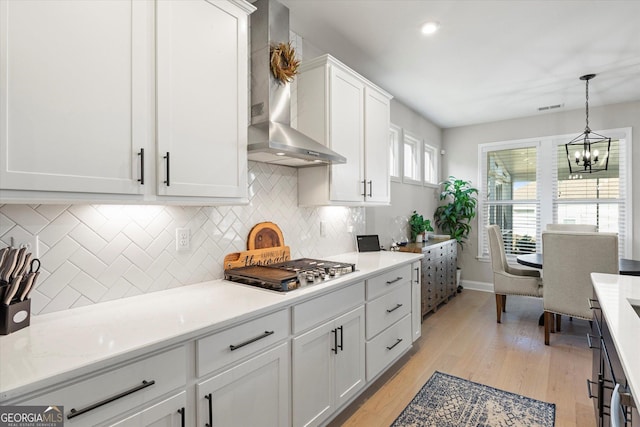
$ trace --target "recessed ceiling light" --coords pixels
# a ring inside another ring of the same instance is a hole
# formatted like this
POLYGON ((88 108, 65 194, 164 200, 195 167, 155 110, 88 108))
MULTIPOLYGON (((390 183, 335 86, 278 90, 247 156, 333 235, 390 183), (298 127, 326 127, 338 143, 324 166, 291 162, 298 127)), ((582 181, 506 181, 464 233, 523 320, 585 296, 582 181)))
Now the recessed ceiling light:
POLYGON ((432 21, 425 23, 421 28, 422 33, 426 35, 429 35, 434 33, 438 30, 440 26, 438 22, 432 21))

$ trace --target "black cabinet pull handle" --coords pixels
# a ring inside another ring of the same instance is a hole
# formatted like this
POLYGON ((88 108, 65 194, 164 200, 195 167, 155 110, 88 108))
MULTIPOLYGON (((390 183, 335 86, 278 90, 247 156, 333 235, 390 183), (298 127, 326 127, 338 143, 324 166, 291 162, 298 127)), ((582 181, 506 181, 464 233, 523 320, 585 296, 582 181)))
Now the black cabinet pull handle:
POLYGON ((129 395, 143 389, 151 386, 155 384, 154 380, 149 381, 143 380, 141 384, 134 387, 130 389, 108 398, 101 401, 93 404, 81 409, 76 410, 75 408, 72 408, 67 416, 67 419, 71 419, 78 416, 88 412, 102 406, 108 404, 121 398, 129 395))
POLYGON ((388 281, 386 281, 386 284, 389 285, 397 282, 403 279, 403 277, 396 277, 398 278, 388 281))
POLYGON ((185 427, 185 409, 184 407, 180 409, 179 408, 178 413, 180 413, 181 419, 181 427, 185 427))
POLYGON ((593 337, 591 334, 587 333, 586 336, 587 334, 588 347, 591 349, 600 349, 600 347, 598 346, 594 346, 592 343, 592 338, 596 338, 597 337, 593 337))
POLYGON ((364 191, 361 195, 365 197, 365 199, 367 195, 366 194, 366 180, 364 180, 363 182, 362 180, 363 186, 363 191, 364 191))
MULTIPOLYGON (((341 326, 336 329, 340 330, 340 344, 336 346, 341 350, 344 351, 343 346, 343 334, 344 334, 343 330, 343 326, 341 326)), ((336 334, 337 336, 337 333, 336 334)))
POLYGON ((420 279, 419 275, 420 277, 419 271, 420 273, 420 269, 421 268, 417 267, 414 269, 416 272, 416 281, 414 282, 419 283, 420 279))
POLYGON ((229 347, 231 351, 233 351, 252 343, 267 337, 273 334, 274 334, 275 331, 265 331, 264 333, 258 336, 236 345, 230 345, 229 347))
MULTIPOLYGON (((369 195, 367 196, 372 197, 372 180, 370 180, 369 183, 369 195)), ((366 192, 366 189, 365 190, 366 192)))
POLYGON ((391 309, 387 309, 386 311, 387 313, 391 313, 396 310, 403 306, 403 304, 399 303, 395 306, 395 307, 391 309))
POLYGON ((588 379, 587 378, 587 383, 588 397, 591 399, 597 398, 598 396, 593 394, 591 390, 591 386, 593 385, 597 385, 598 383, 595 382, 588 379))
POLYGON ((204 397, 208 400, 208 413, 209 423, 206 423, 205 426, 208 427, 212 427, 213 423, 212 417, 213 419, 212 410, 212 394, 210 393, 204 397))
POLYGON ((389 346, 385 347, 389 350, 391 350, 395 347, 401 342, 404 340, 402 338, 398 338, 396 342, 391 346, 389 346))
POLYGON ((333 329, 332 328, 331 333, 334 334, 334 347, 330 349, 336 354, 338 353, 338 349, 337 334, 337 329, 333 329))
POLYGON ((166 155, 162 157, 165 159, 166 159, 166 179, 164 182, 168 188, 170 185, 170 152, 166 152, 166 155))
POLYGON ((141 148, 139 154, 138 152, 138 156, 140 156, 140 178, 136 181, 140 182, 141 185, 144 185, 144 148, 141 148))

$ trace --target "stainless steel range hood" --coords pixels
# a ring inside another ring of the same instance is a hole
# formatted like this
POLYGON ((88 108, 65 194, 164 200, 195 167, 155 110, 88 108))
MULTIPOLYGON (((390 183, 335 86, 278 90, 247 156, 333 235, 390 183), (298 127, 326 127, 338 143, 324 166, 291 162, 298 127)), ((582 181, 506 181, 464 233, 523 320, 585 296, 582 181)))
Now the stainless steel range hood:
POLYGON ((248 159, 256 161, 298 167, 316 166, 321 164, 346 163, 346 158, 300 132, 290 126, 290 84, 282 84, 273 77, 270 70, 270 45, 289 42, 289 9, 275 0, 257 0, 254 4, 257 9, 251 16, 251 109, 252 123, 248 130, 248 159))

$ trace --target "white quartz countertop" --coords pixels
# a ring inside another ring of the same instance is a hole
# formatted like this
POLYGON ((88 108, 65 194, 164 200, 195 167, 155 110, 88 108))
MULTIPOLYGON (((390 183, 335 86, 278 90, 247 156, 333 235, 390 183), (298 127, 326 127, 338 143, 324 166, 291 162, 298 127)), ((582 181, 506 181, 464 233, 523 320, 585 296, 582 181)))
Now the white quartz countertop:
POLYGON ((640 318, 631 305, 640 305, 640 276, 617 275, 597 273, 592 273, 591 276, 594 288, 608 326, 633 396, 636 403, 640 403, 640 318))
POLYGON ((330 257, 326 259, 355 264, 358 271, 325 283, 283 293, 221 280, 205 282, 153 293, 32 317, 30 326, 6 336, 0 336, 0 402, 112 365, 160 348, 190 340, 199 335, 209 333, 349 285, 385 271, 421 259, 423 254, 391 252, 372 252, 368 253, 349 253, 330 257))

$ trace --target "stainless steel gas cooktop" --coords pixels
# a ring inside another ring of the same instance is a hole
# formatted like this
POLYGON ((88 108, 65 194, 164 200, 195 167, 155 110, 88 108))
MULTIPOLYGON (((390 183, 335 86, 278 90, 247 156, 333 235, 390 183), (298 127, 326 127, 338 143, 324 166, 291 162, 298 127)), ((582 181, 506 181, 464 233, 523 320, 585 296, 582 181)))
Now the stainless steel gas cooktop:
POLYGON ((284 292, 316 284, 323 283, 355 271, 355 264, 332 262, 305 258, 267 265, 256 265, 225 270, 225 279, 232 281, 277 291, 284 292))

